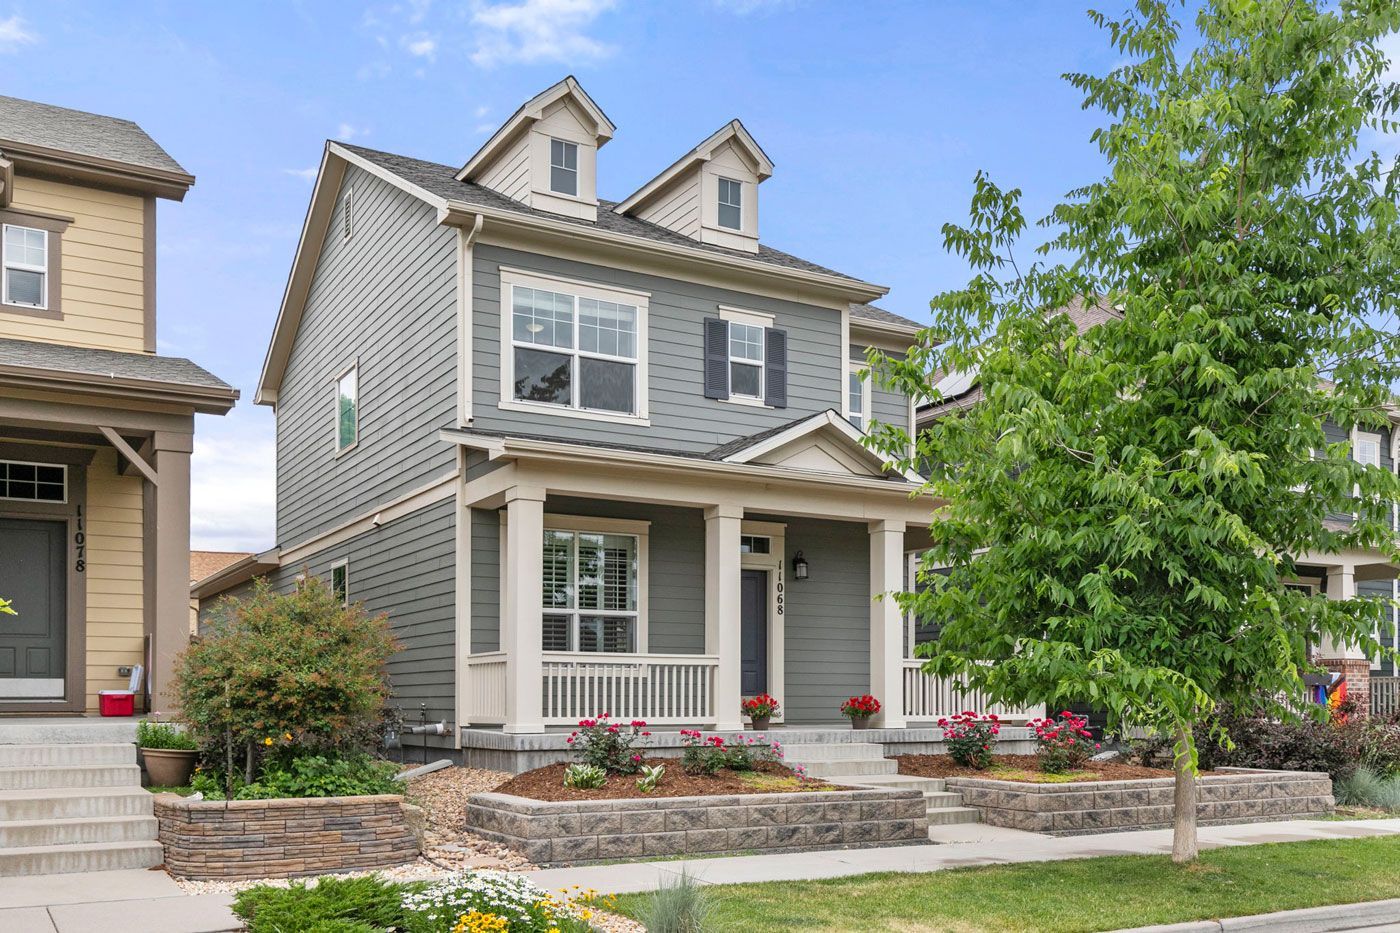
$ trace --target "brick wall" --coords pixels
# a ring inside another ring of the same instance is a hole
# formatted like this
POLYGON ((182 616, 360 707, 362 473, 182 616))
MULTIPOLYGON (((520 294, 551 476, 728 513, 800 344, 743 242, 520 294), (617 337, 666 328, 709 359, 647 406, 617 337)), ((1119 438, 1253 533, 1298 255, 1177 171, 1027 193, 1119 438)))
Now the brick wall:
POLYGON ((245 879, 304 876, 343 871, 389 867, 413 860, 419 854, 418 844, 408 824, 400 795, 236 801, 193 801, 170 793, 155 797, 155 814, 159 822, 159 839, 165 850, 165 865, 172 874, 191 879, 245 879))
POLYGON ((1370 713, 1370 684, 1371 670, 1370 661, 1366 659, 1332 659, 1320 658, 1317 663, 1327 670, 1344 674, 1346 678, 1347 697, 1355 702, 1358 709, 1364 714, 1370 713))

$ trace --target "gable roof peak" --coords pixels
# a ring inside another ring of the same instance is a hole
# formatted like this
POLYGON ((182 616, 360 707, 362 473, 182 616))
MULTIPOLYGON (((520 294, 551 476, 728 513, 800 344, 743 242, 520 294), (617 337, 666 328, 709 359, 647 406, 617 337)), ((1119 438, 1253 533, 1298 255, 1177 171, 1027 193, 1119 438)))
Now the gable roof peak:
POLYGON ((772 161, 738 118, 733 118, 613 208, 616 213, 627 214, 639 207, 695 166, 711 160, 720 146, 732 140, 753 163, 755 172, 760 182, 772 176, 775 167, 772 161))
POLYGON ((606 114, 584 89, 572 74, 566 77, 540 92, 521 105, 492 135, 467 162, 456 176, 460 181, 471 181, 477 173, 493 162, 505 146, 523 130, 544 118, 545 109, 560 100, 569 99, 592 123, 591 131, 599 148, 616 133, 616 127, 606 114))

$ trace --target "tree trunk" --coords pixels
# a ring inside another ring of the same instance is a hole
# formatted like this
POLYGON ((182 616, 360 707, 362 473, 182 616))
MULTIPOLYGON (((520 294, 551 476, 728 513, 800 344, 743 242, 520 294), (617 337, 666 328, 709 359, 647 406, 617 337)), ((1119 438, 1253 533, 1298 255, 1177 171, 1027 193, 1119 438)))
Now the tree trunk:
POLYGON ((1197 786, 1194 759, 1194 737, 1188 725, 1178 723, 1174 751, 1174 768, 1175 772, 1173 838, 1172 861, 1178 864, 1195 861, 1199 851, 1197 828, 1197 786))
POLYGON ((245 783, 250 784, 254 782, 255 772, 255 750, 253 742, 250 739, 245 746, 245 783))

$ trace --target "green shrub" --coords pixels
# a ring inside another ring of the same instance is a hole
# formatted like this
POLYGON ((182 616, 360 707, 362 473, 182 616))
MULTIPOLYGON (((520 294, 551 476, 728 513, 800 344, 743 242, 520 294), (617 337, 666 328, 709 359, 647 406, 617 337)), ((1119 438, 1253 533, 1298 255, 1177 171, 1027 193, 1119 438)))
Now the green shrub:
POLYGON ((570 896, 562 893, 550 895, 521 874, 493 871, 468 871, 404 894, 402 902, 405 912, 404 929, 410 933, 448 933, 461 917, 473 911, 506 920, 508 933, 594 933, 589 921, 598 907, 614 907, 614 898, 589 894, 570 896))
POLYGON ((658 788, 665 774, 666 769, 664 765, 654 765, 652 766, 642 766, 641 771, 642 776, 637 779, 636 785, 641 793, 652 793, 658 788))
POLYGON ((197 744, 191 735, 172 724, 155 722, 143 720, 137 723, 137 744, 140 748, 158 750, 197 750, 197 744))
POLYGON ((223 750, 230 735, 235 748, 256 748, 269 739, 320 750, 363 747, 376 728, 389 691, 385 665, 397 647, 385 616, 370 616, 359 603, 345 608, 324 582, 309 577, 302 586, 287 594, 276 594, 264 580, 257 581, 251 594, 241 599, 225 599, 216 609, 206 636, 186 650, 177 662, 176 689, 182 712, 204 746, 223 750))
POLYGON ((1400 813, 1400 774, 1380 774, 1366 767, 1357 769, 1353 774, 1335 783, 1333 793, 1339 805, 1373 808, 1400 813))
POLYGON ((605 786, 607 778, 607 772, 601 767, 589 764, 575 763, 567 766, 565 770, 564 785, 568 787, 583 789, 595 789, 605 786))
POLYGON ((705 933, 709 928, 709 919, 714 909, 713 899, 704 887, 683 871, 676 883, 664 884, 647 899, 638 911, 638 918, 649 933, 705 933))
POLYGON ((406 886, 389 883, 376 876, 341 878, 327 876, 316 880, 314 884, 298 881, 286 888, 263 885, 238 892, 231 909, 247 926, 249 933, 290 933, 294 931, 316 931, 320 933, 372 933, 404 926, 406 913, 402 905, 406 886))
MULTIPOLYGON (((289 750, 265 761, 256 781, 247 784, 239 774, 234 775, 232 798, 236 800, 355 796, 402 793, 403 784, 393 779, 399 768, 394 763, 375 759, 363 753, 337 754, 296 754, 296 750, 289 750)), ((192 778, 191 787, 209 799, 225 799, 224 775, 215 771, 200 771, 192 778)))

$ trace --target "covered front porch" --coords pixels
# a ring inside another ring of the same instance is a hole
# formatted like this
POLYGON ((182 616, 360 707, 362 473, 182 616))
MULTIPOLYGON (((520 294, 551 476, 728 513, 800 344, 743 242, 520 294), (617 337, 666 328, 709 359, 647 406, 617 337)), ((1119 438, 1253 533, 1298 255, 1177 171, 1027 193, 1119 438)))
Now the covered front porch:
POLYGON ((741 700, 766 691, 781 700, 783 712, 773 721, 785 729, 848 728, 838 709, 847 696, 871 692, 884 706, 870 725, 883 730, 929 725, 943 714, 969 708, 1029 717, 1039 710, 994 710, 980 697, 924 675, 911 655, 914 629, 890 595, 908 586, 909 555, 923 548, 935 502, 910 498, 915 478, 893 474, 827 424, 736 462, 706 459, 447 433, 464 445, 459 554, 468 557, 457 578, 468 581, 458 635, 466 649, 459 670, 459 722, 477 736, 483 729, 522 736, 561 730, 600 713, 665 727, 695 726, 720 731, 742 730, 741 700), (840 450, 844 471, 803 467, 792 460, 816 442, 840 450))

